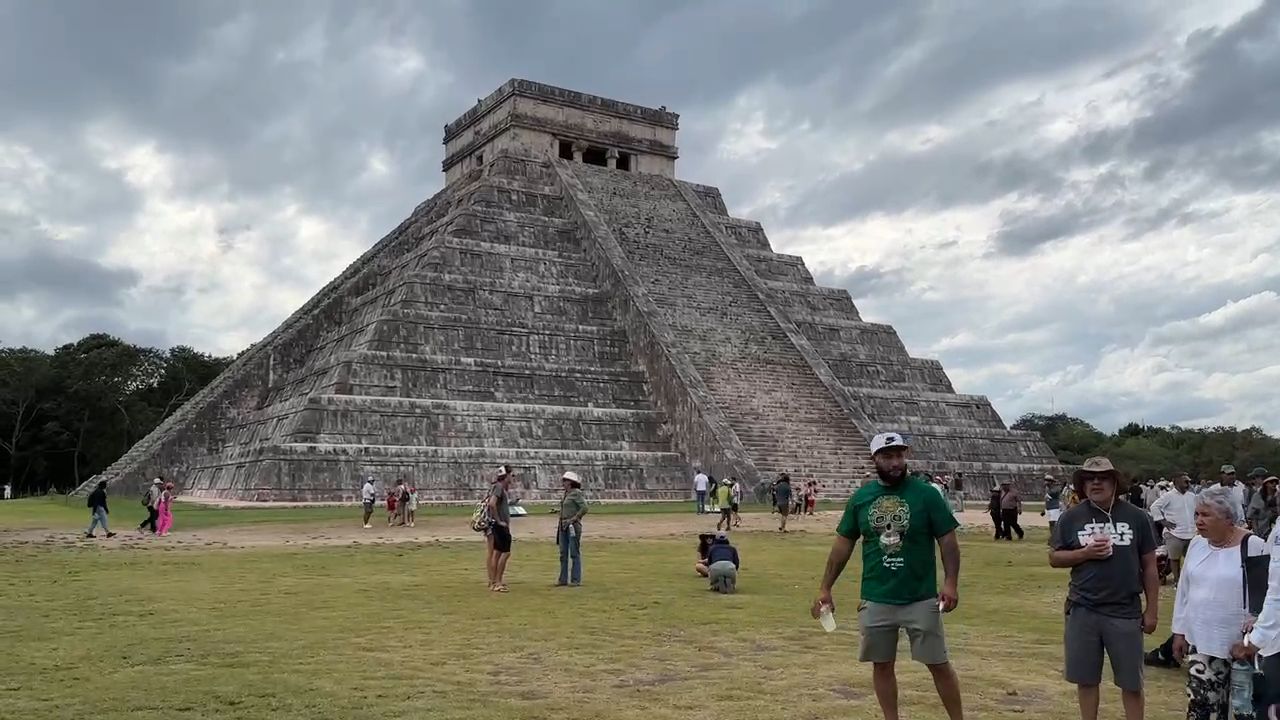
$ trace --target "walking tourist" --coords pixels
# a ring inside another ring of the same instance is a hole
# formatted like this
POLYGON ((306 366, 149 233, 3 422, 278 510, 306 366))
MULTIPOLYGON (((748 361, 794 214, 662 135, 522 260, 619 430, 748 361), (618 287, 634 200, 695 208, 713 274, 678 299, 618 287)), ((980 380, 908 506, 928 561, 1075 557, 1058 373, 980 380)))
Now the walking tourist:
POLYGON ((493 551, 492 555, 491 590, 504 593, 509 591, 505 581, 505 573, 512 548, 512 535, 510 530, 509 489, 512 475, 507 471, 492 485, 488 500, 490 517, 492 518, 493 551))
POLYGON ((154 534, 157 529, 158 512, 157 507, 163 487, 164 480, 162 476, 157 476, 144 493, 141 501, 148 513, 147 518, 140 523, 138 527, 139 532, 149 531, 154 534))
POLYGON ((406 516, 409 527, 414 527, 416 522, 416 512, 418 508, 419 500, 418 492, 415 487, 409 487, 407 495, 407 511, 406 516))
POLYGON ((563 474, 561 479, 564 492, 560 507, 557 535, 557 542, 559 549, 559 576, 556 586, 580 586, 582 572, 580 546, 582 531, 581 519, 589 512, 579 476, 575 472, 569 471, 563 474))
POLYGON ((97 483, 96 489, 89 494, 87 501, 87 505, 91 513, 91 522, 85 534, 85 538, 95 538, 95 528, 99 526, 105 531, 108 538, 114 537, 116 533, 110 531, 108 523, 108 510, 106 489, 108 483, 103 480, 97 483))
POLYGON ((964 493, 965 489, 964 472, 956 472, 952 478, 950 484, 952 504, 956 512, 962 513, 966 510, 964 493))
POLYGON ((361 494, 363 509, 363 528, 368 529, 373 528, 370 521, 373 513, 376 500, 376 492, 372 476, 366 478, 361 490, 361 494))
POLYGON ((963 716, 959 680, 949 660, 941 615, 957 607, 960 551, 955 531, 959 524, 944 500, 922 480, 908 473, 909 445, 902 436, 895 433, 881 433, 872 440, 871 451, 878 478, 857 491, 848 501, 827 561, 817 600, 811 610, 816 619, 829 609, 834 612, 833 587, 849 561, 858 540, 863 539, 861 597, 863 606, 857 614, 861 634, 860 661, 873 663, 873 687, 885 720, 899 719, 897 682, 895 668, 899 636, 904 629, 909 640, 912 659, 927 666, 949 719, 960 720, 963 716), (941 552, 944 577, 941 592, 937 585, 935 544, 941 552))
POLYGON ((1048 520, 1050 538, 1049 542, 1051 546, 1054 529, 1062 512, 1062 489, 1052 474, 1045 474, 1044 479, 1045 488, 1044 501, 1044 508, 1040 514, 1048 520))
POLYGON ((1254 493, 1246 510, 1248 527, 1259 537, 1268 537, 1277 517, 1276 495, 1277 485, 1280 481, 1276 476, 1269 476, 1259 481, 1258 489, 1254 493))
POLYGON ((716 534, 707 552, 707 563, 710 590, 724 594, 733 594, 736 590, 736 582, 740 563, 738 551, 731 545, 726 532, 721 531, 716 534))
POLYGON ((1004 529, 1004 539, 1011 540, 1015 531, 1019 540, 1024 539, 1025 534, 1019 523, 1018 519, 1022 511, 1022 500, 1017 490, 1012 487, 1011 481, 1006 480, 1001 483, 1000 508, 1002 525, 1004 529))
POLYGON ((716 503, 720 513, 716 528, 721 531, 721 525, 725 531, 730 529, 733 518, 732 481, 728 479, 723 479, 715 488, 716 503))
POLYGON ((1229 489, 1236 504, 1235 517, 1240 518, 1239 522, 1243 525, 1245 521, 1245 510, 1247 506, 1244 486, 1237 481, 1235 467, 1230 464, 1223 464, 1220 469, 1220 477, 1219 482, 1205 489, 1220 487, 1229 489))
POLYGON ((741 525, 740 506, 743 496, 743 489, 740 481, 735 477, 731 477, 731 507, 735 528, 741 525))
POLYGON ((173 482, 166 482, 157 502, 157 525, 156 534, 162 537, 168 535, 173 525, 173 517, 172 506, 175 494, 175 486, 173 482))
POLYGON ((1151 507, 1150 514, 1162 533, 1167 555, 1170 562, 1173 581, 1176 585, 1180 577, 1184 559, 1189 543, 1196 534, 1195 511, 1197 495, 1190 491, 1190 479, 1184 472, 1173 476, 1173 488, 1159 497, 1151 507))
POLYGON ((1001 489, 998 485, 992 487, 989 500, 988 509, 988 513, 992 520, 994 529, 994 540, 1002 540, 1005 534, 1005 529, 1003 525, 1001 507, 1001 489))
POLYGON ((1049 560, 1051 567, 1072 569, 1065 609, 1064 651, 1066 681, 1076 685, 1081 720, 1098 720, 1104 651, 1110 660, 1115 684, 1119 686, 1126 720, 1142 720, 1144 711, 1143 678, 1143 634, 1151 634, 1157 625, 1159 583, 1156 566, 1155 539, 1146 513, 1121 499, 1125 489, 1118 471, 1106 457, 1091 457, 1073 475, 1073 487, 1081 503, 1063 513, 1056 528, 1049 560), (1145 611, 1140 597, 1145 596, 1145 611))
POLYGON ((779 529, 783 534, 787 532, 787 521, 791 511, 792 495, 792 489, 790 483, 790 476, 786 473, 782 473, 779 477, 774 487, 774 502, 781 517, 779 529))
POLYGON ((1231 649, 1241 643, 1245 624, 1261 611, 1267 583, 1268 547, 1264 540, 1239 526, 1240 518, 1235 515, 1235 501, 1229 488, 1217 488, 1204 491, 1196 501, 1196 535, 1188 546, 1185 565, 1177 590, 1172 621, 1174 659, 1187 662, 1188 719, 1192 720, 1227 719, 1229 707, 1235 720, 1253 719, 1252 665, 1245 663, 1240 677, 1233 677, 1231 649), (1240 685, 1245 678, 1249 684, 1246 689, 1240 685))
POLYGON ((700 515, 706 513, 706 504, 709 481, 708 475, 700 470, 696 474, 694 480, 694 488, 696 499, 696 512, 700 515))

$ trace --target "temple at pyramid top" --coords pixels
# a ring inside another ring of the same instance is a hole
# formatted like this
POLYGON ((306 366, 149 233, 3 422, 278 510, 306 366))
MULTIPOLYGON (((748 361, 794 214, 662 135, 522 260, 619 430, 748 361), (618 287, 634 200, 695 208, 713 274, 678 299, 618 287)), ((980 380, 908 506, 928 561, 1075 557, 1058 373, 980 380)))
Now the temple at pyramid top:
POLYGON ((873 473, 867 442, 877 432, 894 431, 910 438, 915 469, 964 473, 971 498, 985 497, 992 484, 1007 480, 1038 488, 1042 474, 1062 470, 1038 434, 1009 430, 986 397, 956 392, 939 361, 912 356, 892 325, 863 319, 848 290, 817 285, 802 257, 776 252, 759 222, 733 216, 717 188, 675 178, 677 114, 522 80, 511 80, 444 128, 446 186, 408 216, 102 474, 109 483, 133 490, 158 475, 174 480, 185 495, 259 501, 352 501, 366 476, 388 489, 404 478, 427 502, 471 502, 485 492, 499 464, 515 468, 517 496, 527 500, 559 499, 563 472, 577 472, 592 499, 688 499, 695 467, 721 478, 736 477, 762 498, 772 479, 785 471, 797 482, 818 482, 824 497, 841 499, 873 473))
POLYGON ((533 157, 550 156, 597 166, 674 177, 678 150, 674 142, 680 116, 663 108, 655 109, 521 79, 511 79, 444 128, 446 183, 451 183, 468 171, 503 152, 533 157))

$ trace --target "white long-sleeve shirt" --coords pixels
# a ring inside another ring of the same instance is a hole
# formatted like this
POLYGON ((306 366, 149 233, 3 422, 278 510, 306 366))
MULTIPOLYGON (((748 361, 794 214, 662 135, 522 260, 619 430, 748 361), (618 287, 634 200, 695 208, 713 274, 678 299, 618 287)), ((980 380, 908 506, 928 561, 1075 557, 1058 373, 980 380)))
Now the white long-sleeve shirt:
POLYGON ((1176 489, 1168 492, 1156 499, 1150 509, 1151 517, 1157 521, 1167 520, 1174 523, 1174 528, 1169 531, 1174 537, 1185 540, 1190 540, 1196 535, 1195 522, 1194 516, 1197 496, 1189 490, 1179 493, 1176 489))
POLYGON ((707 492, 709 479, 706 474, 699 472, 694 479, 694 489, 698 492, 707 492))
MULTIPOLYGON (((1245 607, 1243 571, 1239 546, 1215 548, 1204 537, 1198 536, 1192 539, 1183 562, 1173 611, 1172 632, 1186 637, 1187 642, 1201 653, 1217 658, 1230 658, 1230 648, 1241 639, 1245 621, 1250 616, 1245 607)), ((1270 546, 1260 538, 1249 535, 1247 552, 1250 557, 1266 555, 1270 546)))
POLYGON ((375 499, 375 489, 372 483, 366 482, 362 487, 361 493, 363 502, 373 502, 375 499))
POLYGON ((1280 523, 1273 530, 1267 542, 1271 552, 1268 579, 1268 586, 1264 604, 1251 632, 1244 637, 1246 643, 1258 648, 1259 654, 1265 657, 1280 653, 1280 523))

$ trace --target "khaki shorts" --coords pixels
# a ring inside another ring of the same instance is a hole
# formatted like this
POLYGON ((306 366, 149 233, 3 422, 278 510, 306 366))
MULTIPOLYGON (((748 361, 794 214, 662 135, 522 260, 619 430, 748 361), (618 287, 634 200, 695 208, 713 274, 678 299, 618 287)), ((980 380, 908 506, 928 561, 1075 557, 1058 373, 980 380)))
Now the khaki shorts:
POLYGON ((1167 552, 1169 560, 1180 560, 1185 556, 1190 540, 1177 538, 1170 533, 1166 532, 1164 538, 1167 552))
POLYGON ((861 642, 859 658, 862 662, 885 663, 896 660, 900 634, 904 629, 909 640, 912 659, 926 665, 939 665, 949 661, 941 617, 936 600, 932 598, 907 605, 895 605, 866 601, 860 602, 858 616, 861 635, 861 642))

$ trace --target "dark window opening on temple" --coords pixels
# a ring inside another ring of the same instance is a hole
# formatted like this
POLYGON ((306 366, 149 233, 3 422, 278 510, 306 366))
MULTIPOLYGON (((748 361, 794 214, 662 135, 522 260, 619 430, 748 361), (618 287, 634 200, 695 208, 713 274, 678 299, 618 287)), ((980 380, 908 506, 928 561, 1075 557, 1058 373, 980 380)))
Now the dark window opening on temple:
POLYGON ((605 148, 593 146, 589 146, 583 154, 583 163, 593 165, 607 167, 607 152, 605 148))
POLYGON ((478 167, 483 166, 484 162, 484 155, 482 152, 475 155, 475 165, 478 167))
POLYGON ((618 170, 628 171, 632 171, 632 154, 628 153, 619 153, 616 166, 618 170))
POLYGON ((561 140, 558 144, 558 154, 560 159, 573 160, 574 156, 573 151, 573 143, 570 141, 561 140))

